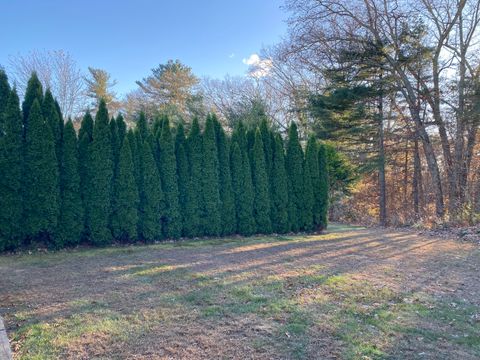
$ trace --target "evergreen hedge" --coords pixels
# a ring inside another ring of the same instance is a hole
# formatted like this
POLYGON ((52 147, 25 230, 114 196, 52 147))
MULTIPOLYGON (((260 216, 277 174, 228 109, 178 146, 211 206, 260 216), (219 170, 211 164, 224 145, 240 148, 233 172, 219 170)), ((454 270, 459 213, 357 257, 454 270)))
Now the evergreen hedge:
POLYGON ((320 230, 327 227, 328 192, 327 160, 324 147, 313 137, 309 138, 304 151, 294 123, 290 126, 285 144, 280 133, 270 127, 265 116, 259 117, 258 127, 246 126, 240 121, 229 136, 215 115, 207 115, 202 131, 199 119, 193 119, 187 136, 183 123, 173 128, 166 116, 156 119, 151 126, 143 113, 139 116, 135 129, 128 129, 121 115, 110 119, 104 100, 100 102, 94 118, 87 111, 77 134, 71 121, 64 122, 57 103, 48 89, 44 92, 38 79, 34 73, 28 84, 21 111, 16 90, 10 88, 6 74, 0 70, 0 211, 0 251, 16 249, 40 241, 57 248, 85 243, 100 246, 116 241, 131 242, 140 241, 151 242, 167 238, 213 236, 237 234, 245 235, 320 230))

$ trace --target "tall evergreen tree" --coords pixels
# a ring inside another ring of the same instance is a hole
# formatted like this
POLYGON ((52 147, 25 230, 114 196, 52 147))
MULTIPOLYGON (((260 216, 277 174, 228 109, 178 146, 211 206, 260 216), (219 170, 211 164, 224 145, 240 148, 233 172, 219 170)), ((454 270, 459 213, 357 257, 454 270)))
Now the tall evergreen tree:
POLYGON ((221 207, 222 229, 222 235, 227 235, 232 234, 236 231, 235 201, 232 184, 230 165, 230 153, 229 140, 224 131, 220 123, 216 117, 212 114, 212 118, 214 122, 216 137, 216 141, 218 153, 219 176, 221 207))
POLYGON ((147 121, 144 113, 142 112, 141 112, 137 121, 136 125, 136 129, 139 133, 142 140, 144 140, 148 137, 149 133, 149 131, 147 121))
POLYGON ((256 223, 257 232, 267 234, 271 232, 272 230, 270 215, 270 208, 269 185, 266 168, 266 163, 265 159, 264 146, 262 139, 262 136, 258 128, 255 133, 252 155, 252 169, 254 193, 254 212, 253 212, 256 223))
POLYGON ((159 167, 164 197, 165 211, 162 221, 162 230, 165 237, 175 239, 181 237, 181 217, 180 212, 176 164, 174 143, 168 119, 165 119, 158 141, 159 151, 159 167))
MULTIPOLYGON (((179 195, 179 199, 182 221, 182 229, 184 228, 184 224, 189 221, 188 216, 187 218, 186 214, 188 203, 188 189, 190 185, 189 168, 188 161, 185 149, 186 144, 186 140, 184 128, 182 123, 178 123, 175 141, 175 152, 177 164, 177 174, 179 195)), ((186 235, 184 230, 183 230, 183 234, 186 235)))
POLYGON ((55 241, 58 248, 68 245, 77 245, 80 241, 84 224, 83 217, 84 213, 80 189, 80 180, 78 162, 78 149, 76 133, 71 119, 65 125, 63 137, 63 143, 60 178, 60 213, 55 241))
POLYGON ((47 89, 44 96, 42 106, 42 112, 44 120, 48 123, 51 129, 54 138, 56 155, 57 159, 60 165, 61 158, 62 140, 62 130, 60 122, 61 117, 57 110, 56 104, 50 89, 47 89))
POLYGON ((124 138, 126 135, 127 131, 127 127, 122 115, 120 114, 119 113, 116 119, 117 126, 117 130, 119 142, 121 144, 123 144, 124 138))
POLYGON ((243 235, 250 235, 254 233, 255 229, 255 220, 253 217, 253 207, 254 195, 251 177, 251 171, 246 150, 242 152, 237 141, 232 143, 231 156, 231 166, 233 190, 235 196, 237 232, 243 235))
POLYGON ((321 144, 319 148, 318 154, 319 168, 319 185, 318 194, 319 196, 315 199, 319 202, 318 207, 319 216, 317 225, 320 230, 327 228, 328 222, 328 210, 329 188, 329 178, 327 162, 327 156, 325 144, 321 144))
POLYGON ((111 242, 112 236, 109 226, 109 221, 111 209, 111 190, 113 174, 113 167, 111 139, 111 134, 109 126, 109 117, 105 102, 101 100, 95 118, 93 133, 93 140, 89 147, 88 176, 87 180, 86 205, 86 222, 91 243, 98 245, 105 245, 111 242))
POLYGON ((24 99, 22 104, 23 122, 23 135, 25 139, 28 128, 28 122, 30 110, 33 105, 34 100, 38 100, 40 106, 43 102, 43 89, 41 83, 38 78, 37 74, 34 71, 27 84, 27 87, 25 93, 24 99))
POLYGON ((289 219, 292 231, 296 232, 300 230, 302 226, 303 214, 304 207, 303 203, 304 199, 304 176, 303 161, 304 163, 303 152, 298 137, 298 133, 296 124, 293 121, 288 132, 288 138, 286 154, 286 167, 288 179, 289 193, 289 219))
MULTIPOLYGON (((94 124, 93 119, 88 111, 83 117, 80 129, 78 135, 78 171, 80 179, 80 193, 81 195, 84 213, 84 222, 89 218, 87 205, 89 188, 88 187, 88 179, 89 177, 88 172, 90 168, 90 146, 93 140, 93 128, 94 124)), ((88 239, 88 227, 86 223, 84 225, 84 237, 88 239)))
POLYGON ((0 68, 0 135, 2 132, 2 130, 4 126, 4 114, 7 108, 8 103, 11 90, 10 91, 10 86, 8 80, 8 78, 4 70, 0 68))
POLYGON ((114 193, 112 209, 111 224, 113 236, 118 240, 123 241, 133 241, 137 239, 138 207, 139 198, 136 181, 133 173, 134 169, 133 165, 131 148, 129 142, 129 138, 125 137, 124 141, 121 147, 118 168, 118 176, 115 180, 113 193, 114 193))
POLYGON ((302 229, 306 231, 312 231, 314 224, 313 212, 314 200, 314 194, 312 184, 312 180, 311 169, 305 158, 304 164, 303 192, 303 198, 302 221, 302 229))
POLYGON ((313 222, 314 228, 320 228, 321 219, 320 221, 321 214, 321 190, 318 153, 319 153, 318 145, 314 136, 313 135, 309 137, 305 153, 305 167, 308 171, 310 175, 313 195, 312 208, 313 222))
POLYGON ((202 194, 201 180, 202 172, 202 141, 198 119, 194 117, 187 141, 187 156, 189 164, 189 181, 187 191, 188 204, 185 208, 185 217, 189 220, 184 223, 184 234, 188 237, 202 236, 203 233, 200 222, 200 201, 202 194))
POLYGON ((23 157, 22 146, 23 142, 22 119, 19 104, 19 100, 15 89, 10 92, 4 112, 4 120, 2 132, 3 136, 0 136, 0 201, 0 251, 14 249, 20 245, 21 236, 23 232, 22 221, 22 177, 23 157))
POLYGON ((32 105, 29 109, 28 124, 28 128, 25 141, 25 169, 23 178, 24 182, 23 190, 24 194, 24 211, 25 229, 27 234, 30 238, 49 241, 54 234, 57 225, 57 221, 59 210, 59 182, 58 165, 55 153, 55 145, 53 136, 50 125, 43 119, 41 108, 39 101, 35 99, 32 105))
POLYGON ((288 211, 289 207, 288 190, 288 184, 285 166, 285 159, 283 143, 281 136, 276 133, 272 162, 272 173, 271 177, 272 191, 271 197, 272 207, 271 206, 272 212, 271 216, 272 220, 273 230, 278 233, 285 233, 289 231, 289 216, 288 211))
POLYGON ((241 152, 246 151, 248 150, 246 134, 247 131, 242 121, 239 121, 234 128, 232 133, 231 142, 237 142, 241 152))
POLYGON ((162 208, 162 200, 163 196, 161 186, 160 177, 151 147, 148 141, 143 141, 142 156, 143 160, 142 165, 143 171, 142 169, 143 185, 142 190, 139 194, 140 201, 139 206, 139 218, 138 235, 140 239, 147 242, 151 242, 162 238, 161 221, 162 216, 161 212, 162 208))
POLYGON ((202 181, 203 194, 202 209, 203 227, 205 235, 214 236, 218 236, 221 232, 221 217, 220 213, 221 207, 220 201, 218 163, 218 154, 216 146, 216 141, 214 125, 212 117, 208 115, 206 122, 206 124, 202 139, 203 147, 203 152, 202 181))

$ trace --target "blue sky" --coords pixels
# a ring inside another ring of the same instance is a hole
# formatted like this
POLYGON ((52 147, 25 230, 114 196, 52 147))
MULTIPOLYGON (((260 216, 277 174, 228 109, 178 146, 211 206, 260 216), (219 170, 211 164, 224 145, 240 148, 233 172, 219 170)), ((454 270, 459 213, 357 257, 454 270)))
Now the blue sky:
POLYGON ((34 49, 43 50, 67 50, 84 70, 89 66, 107 69, 118 82, 116 89, 121 95, 135 87, 134 81, 147 75, 153 67, 170 59, 178 59, 191 67, 196 75, 223 78, 226 74, 242 76, 248 68, 241 60, 259 52, 262 46, 277 43, 286 32, 285 20, 287 15, 281 8, 283 0, 172 0, 168 1, 154 0, 117 1, 109 0, 62 1, 44 0, 0 0, 0 23, 3 29, 0 50, 0 65, 8 65, 9 55, 27 52, 34 49))

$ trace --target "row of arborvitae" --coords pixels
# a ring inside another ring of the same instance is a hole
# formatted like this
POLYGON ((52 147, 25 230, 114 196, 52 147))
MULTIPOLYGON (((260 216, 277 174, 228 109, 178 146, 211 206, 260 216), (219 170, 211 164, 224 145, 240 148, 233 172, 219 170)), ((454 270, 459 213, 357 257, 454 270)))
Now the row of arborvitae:
POLYGON ((15 89, 11 90, 4 72, 0 72, 0 250, 11 250, 40 240, 56 248, 75 245, 81 242, 103 245, 116 241, 130 242, 141 241, 149 242, 169 238, 229 235, 233 234, 278 233, 326 228, 328 177, 324 149, 312 138, 307 142, 305 156, 299 141, 295 124, 290 127, 285 150, 282 138, 268 127, 265 120, 259 121, 259 128, 247 131, 241 123, 228 137, 214 115, 208 116, 203 133, 195 118, 187 135, 182 125, 172 129, 167 118, 157 119, 151 127, 141 115, 135 129, 128 130, 121 116, 110 120, 104 101, 100 105, 94 120, 88 112, 84 117, 77 137, 71 120, 64 123, 57 104, 49 90, 44 93, 36 75, 30 79, 21 110, 15 89))

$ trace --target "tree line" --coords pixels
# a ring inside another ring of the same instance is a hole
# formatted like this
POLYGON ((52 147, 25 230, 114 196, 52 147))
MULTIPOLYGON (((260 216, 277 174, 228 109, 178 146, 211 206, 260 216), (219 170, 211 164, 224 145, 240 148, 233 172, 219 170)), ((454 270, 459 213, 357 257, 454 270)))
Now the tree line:
POLYGON ((244 235, 309 231, 327 227, 328 184, 326 147, 310 137, 304 151, 298 137, 296 123, 291 123, 286 141, 262 119, 255 128, 247 128, 241 121, 228 135, 214 114, 207 115, 202 132, 198 118, 194 118, 187 132, 182 123, 172 126, 167 115, 150 121, 141 113, 134 128, 128 128, 121 114, 111 119, 104 100, 100 102, 94 118, 88 111, 84 116, 77 136, 72 120, 64 122, 59 105, 48 88, 44 93, 41 83, 35 73, 30 77, 21 106, 15 87, 11 90, 6 74, 0 70, 0 246, 0 250, 13 250, 34 242, 43 242, 52 247, 59 248, 85 243, 101 246, 114 242, 150 242, 158 240, 239 234, 244 235))

